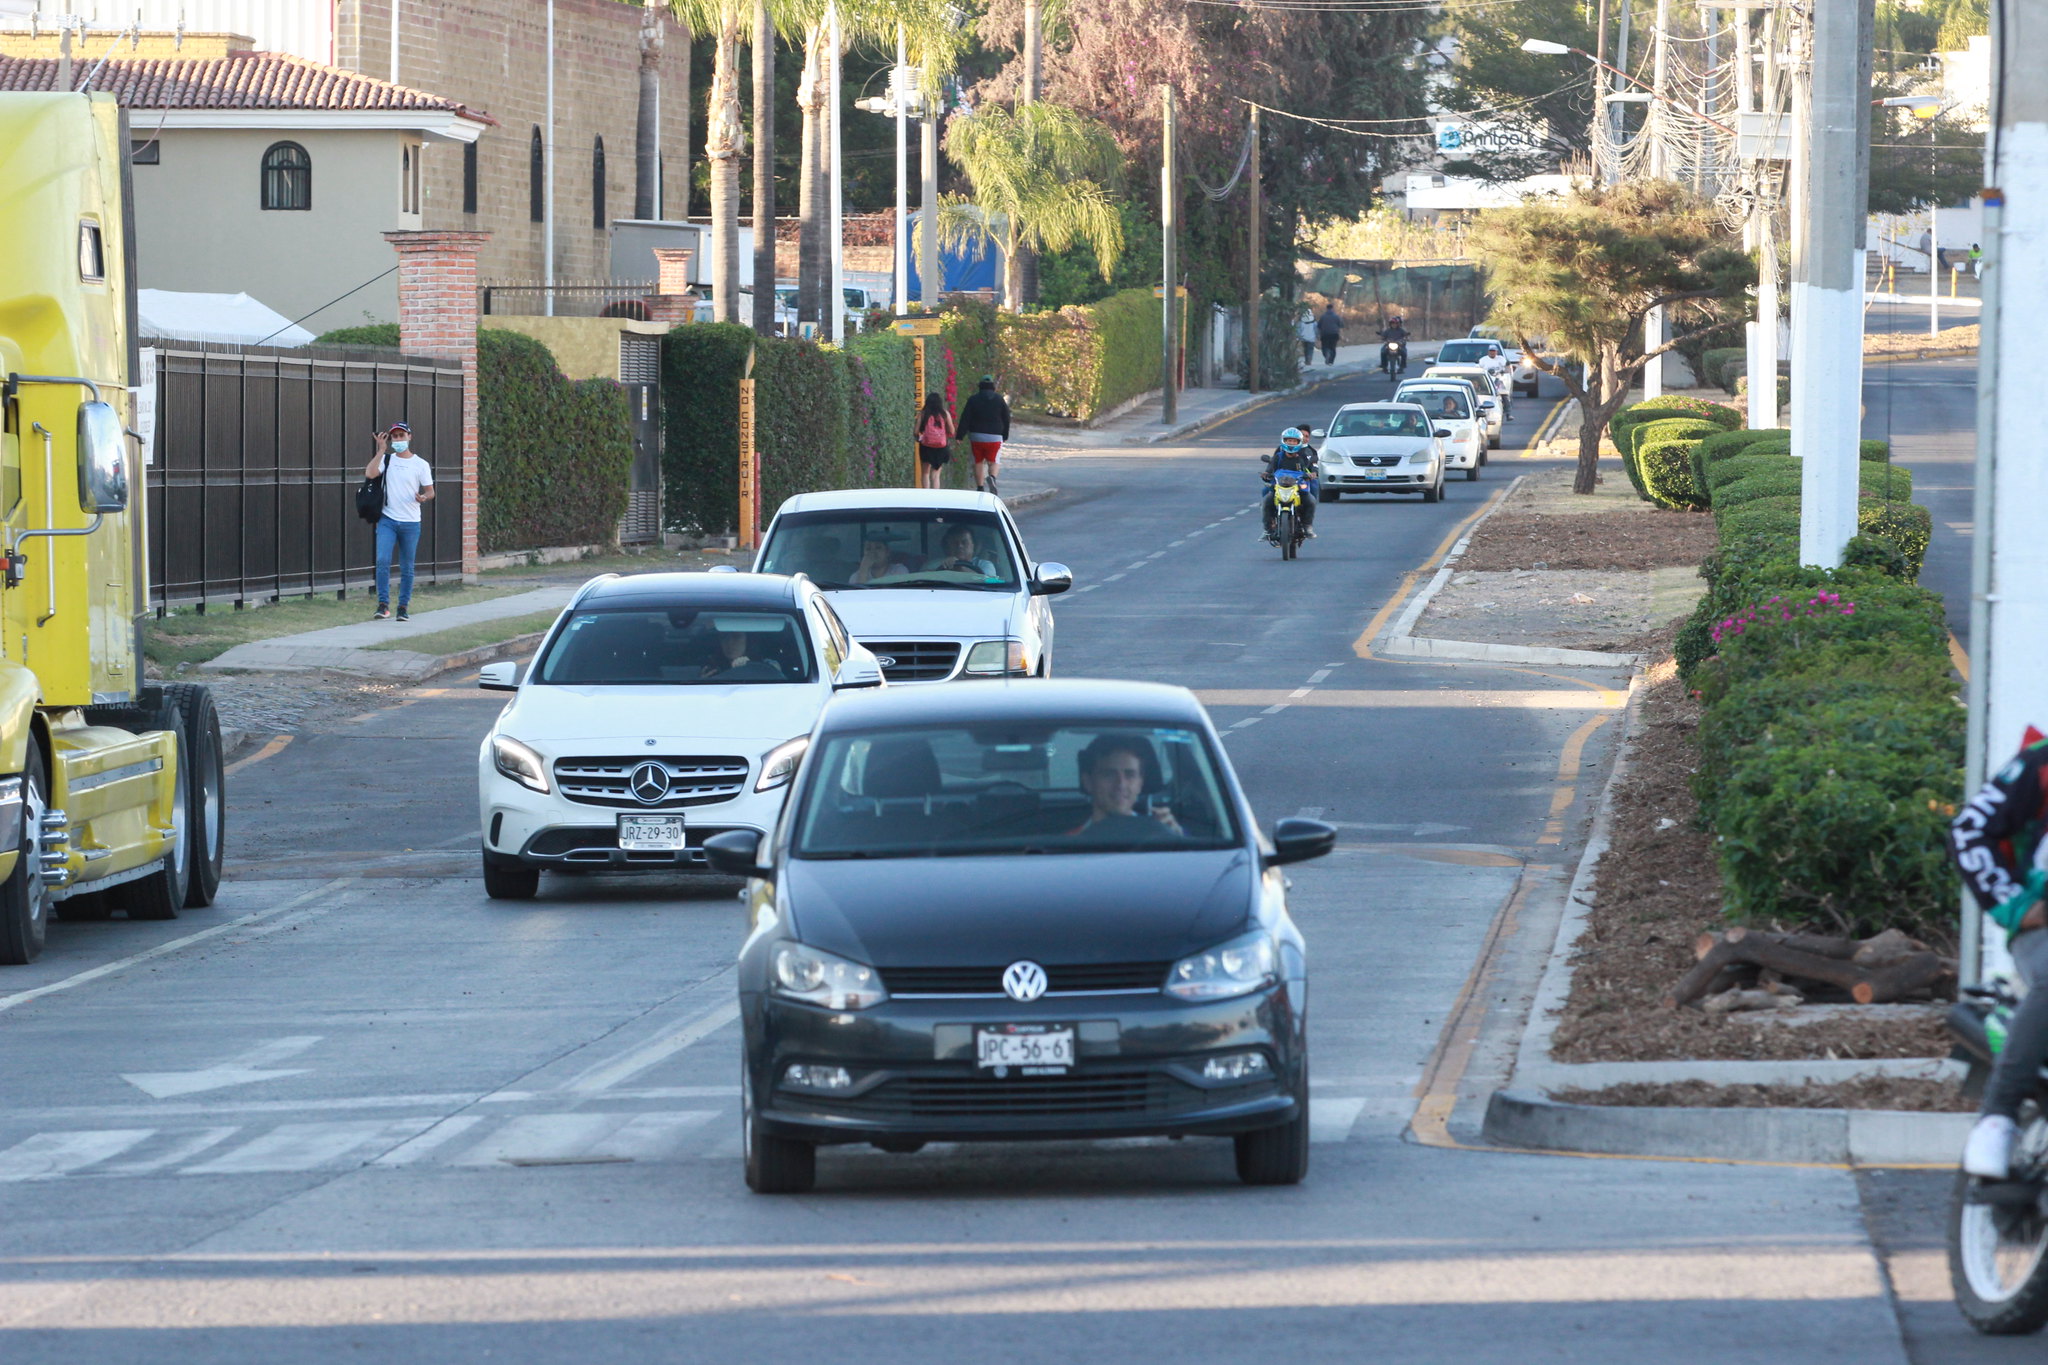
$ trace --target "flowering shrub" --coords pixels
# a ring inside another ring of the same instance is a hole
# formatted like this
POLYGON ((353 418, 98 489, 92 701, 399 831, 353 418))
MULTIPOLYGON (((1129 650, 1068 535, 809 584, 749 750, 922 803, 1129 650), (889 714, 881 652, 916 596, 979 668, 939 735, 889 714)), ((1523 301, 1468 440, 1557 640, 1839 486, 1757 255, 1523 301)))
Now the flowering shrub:
POLYGON ((1856 607, 1836 592, 1821 591, 1802 603, 1794 603, 1780 596, 1775 596, 1739 614, 1723 619, 1711 628, 1711 638, 1717 645, 1730 638, 1744 634, 1749 627, 1772 620, 1790 622, 1795 616, 1808 617, 1825 614, 1854 615, 1856 607))

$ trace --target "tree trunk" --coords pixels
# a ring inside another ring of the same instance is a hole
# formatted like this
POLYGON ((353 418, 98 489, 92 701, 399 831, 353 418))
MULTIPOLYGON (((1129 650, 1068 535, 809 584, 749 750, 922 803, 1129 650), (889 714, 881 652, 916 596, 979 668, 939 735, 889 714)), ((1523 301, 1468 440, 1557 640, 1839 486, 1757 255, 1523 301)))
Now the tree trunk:
POLYGON ((821 29, 815 27, 804 34, 804 60, 796 97, 802 117, 801 149, 799 177, 799 251, 797 297, 797 320, 822 324, 821 295, 822 256, 820 115, 823 95, 820 67, 821 29))
MULTIPOLYGON (((1023 20, 1023 57, 1024 69, 1019 104, 1039 101, 1042 97, 1042 38, 1043 0, 1025 0, 1023 20)), ((1038 257, 1034 250, 1024 246, 1019 253, 1017 294, 1012 295, 1014 308, 1021 312, 1023 304, 1035 304, 1038 299, 1038 257)))
POLYGON ((641 16, 635 156, 635 196, 634 217, 647 221, 658 217, 660 67, 663 53, 662 8, 649 1, 641 16))
POLYGON ((1021 313, 1023 309, 1024 249, 1020 246, 1004 252, 1003 270, 1004 304, 1011 313, 1021 313))
POLYGON ((739 23, 738 0, 727 0, 716 41, 714 69, 708 116, 707 156, 711 163, 713 318, 720 322, 738 322, 739 269, 738 260, 739 161, 744 149, 744 131, 738 71, 739 23))
POLYGON ((752 64, 754 112, 754 167, 752 209, 754 248, 752 325, 759 336, 775 335, 777 259, 775 163, 775 37, 768 0, 754 0, 754 18, 752 64))

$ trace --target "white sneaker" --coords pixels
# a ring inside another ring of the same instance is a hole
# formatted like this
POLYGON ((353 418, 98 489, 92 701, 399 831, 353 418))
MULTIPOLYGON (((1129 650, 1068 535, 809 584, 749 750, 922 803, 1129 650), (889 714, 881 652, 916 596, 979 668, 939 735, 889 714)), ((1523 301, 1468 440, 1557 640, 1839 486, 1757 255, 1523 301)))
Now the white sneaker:
POLYGON ((2015 1121, 2002 1115, 1984 1115, 1974 1125, 1967 1139, 1962 1161, 1963 1170, 1970 1175, 1986 1179, 2002 1181, 2009 1178, 2011 1154, 2017 1131, 2015 1121))

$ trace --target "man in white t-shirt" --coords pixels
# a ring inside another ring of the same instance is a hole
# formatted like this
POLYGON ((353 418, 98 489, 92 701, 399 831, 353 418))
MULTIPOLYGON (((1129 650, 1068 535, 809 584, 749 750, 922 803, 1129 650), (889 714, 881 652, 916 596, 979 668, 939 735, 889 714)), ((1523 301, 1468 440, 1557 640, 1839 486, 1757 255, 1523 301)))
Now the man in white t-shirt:
POLYGON ((396 620, 409 621, 409 602, 414 583, 416 552, 420 533, 422 505, 435 497, 431 471, 425 459, 412 452, 410 426, 402 421, 375 435, 377 449, 365 470, 366 479, 384 475, 384 506, 375 528, 377 608, 373 620, 391 619, 390 566, 394 548, 399 556, 401 572, 396 620))

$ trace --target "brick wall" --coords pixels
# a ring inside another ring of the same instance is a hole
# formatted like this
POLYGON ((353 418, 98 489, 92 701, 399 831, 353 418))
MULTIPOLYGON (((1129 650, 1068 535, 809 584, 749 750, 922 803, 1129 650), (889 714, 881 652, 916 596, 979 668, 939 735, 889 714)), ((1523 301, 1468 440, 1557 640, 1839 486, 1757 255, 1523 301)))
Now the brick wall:
MULTIPOLYGON (((478 258, 488 243, 484 234, 475 231, 393 231, 383 234, 399 254, 399 312, 400 348, 408 353, 460 359, 464 375, 463 438, 460 465, 462 496, 462 565, 465 576, 480 572, 477 532, 478 402, 477 376, 478 258)), ((428 458, 447 468, 446 453, 429 451, 428 458)))
MULTIPOLYGON (((394 0, 400 7, 399 83, 479 108, 500 122, 479 139, 479 201, 476 215, 462 213, 462 147, 449 143, 430 144, 425 159, 425 227, 489 232, 479 258, 479 276, 490 280, 538 280, 542 274, 542 227, 529 216, 529 149, 532 130, 545 122, 547 0, 394 0)), ((618 0, 556 0, 555 265, 556 279, 601 279, 609 277, 608 233, 593 226, 593 140, 602 136, 606 157, 606 217, 630 218, 634 205, 641 10, 618 0)), ((661 105, 667 213, 681 217, 687 195, 690 38, 665 15, 661 105)), ((390 76, 391 0, 337 0, 336 65, 380 78, 390 76)))

